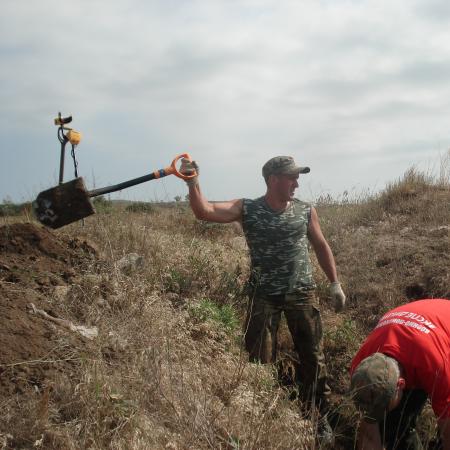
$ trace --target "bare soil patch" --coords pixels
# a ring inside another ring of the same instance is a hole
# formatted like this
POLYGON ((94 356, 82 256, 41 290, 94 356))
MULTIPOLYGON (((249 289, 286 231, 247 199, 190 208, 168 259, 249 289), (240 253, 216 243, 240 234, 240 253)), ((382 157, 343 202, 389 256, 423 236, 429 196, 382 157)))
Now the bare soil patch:
POLYGON ((58 286, 67 286, 76 278, 83 263, 95 257, 95 250, 86 241, 59 236, 39 226, 28 223, 18 223, 0 227, 0 401, 15 394, 26 394, 29 390, 40 391, 54 379, 57 374, 63 372, 69 376, 75 370, 77 358, 77 350, 88 345, 87 339, 33 313, 31 304, 56 318, 73 319, 66 316, 67 311, 53 294, 58 286))

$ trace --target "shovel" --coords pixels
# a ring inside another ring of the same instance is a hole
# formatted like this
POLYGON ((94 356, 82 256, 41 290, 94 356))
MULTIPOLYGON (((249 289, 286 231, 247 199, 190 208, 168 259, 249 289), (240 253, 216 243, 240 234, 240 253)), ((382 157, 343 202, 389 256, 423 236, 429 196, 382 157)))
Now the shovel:
POLYGON ((33 210, 36 217, 42 224, 54 229, 56 229, 96 213, 93 203, 90 198, 117 191, 152 180, 157 179, 173 174, 180 178, 187 180, 196 176, 198 174, 185 175, 179 172, 176 166, 177 163, 182 157, 192 161, 189 153, 184 153, 176 156, 171 165, 163 169, 157 170, 151 173, 125 182, 110 186, 89 191, 87 190, 82 177, 75 178, 75 179, 39 193, 36 199, 32 204, 33 210))

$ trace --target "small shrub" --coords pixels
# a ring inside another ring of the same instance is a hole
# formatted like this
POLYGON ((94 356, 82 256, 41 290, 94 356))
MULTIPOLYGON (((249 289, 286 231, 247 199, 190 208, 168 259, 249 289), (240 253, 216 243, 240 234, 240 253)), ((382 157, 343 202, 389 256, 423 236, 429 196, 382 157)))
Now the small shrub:
POLYGON ((435 180, 432 176, 419 171, 413 167, 406 171, 402 178, 394 182, 389 183, 384 190, 377 195, 367 199, 367 201, 361 205, 360 212, 355 222, 361 225, 368 225, 385 220, 389 217, 396 216, 409 218, 414 217, 414 221, 420 223, 440 223, 450 218, 449 211, 441 208, 442 201, 448 194, 448 186, 442 180, 435 180))
POLYGON ((356 322, 349 318, 344 320, 341 324, 333 328, 326 331, 324 337, 329 347, 332 347, 336 350, 341 350, 346 351, 356 349, 360 339, 360 337, 356 326, 356 322))
POLYGON ((408 211, 408 206, 412 203, 411 200, 417 197, 421 193, 425 192, 432 187, 433 181, 431 177, 421 172, 419 172, 414 168, 410 168, 405 173, 402 179, 388 184, 384 192, 382 192, 378 199, 379 202, 386 211, 390 211, 401 212, 402 208, 408 211))
POLYGON ((126 211, 128 212, 135 213, 155 213, 156 209, 154 205, 150 203, 146 202, 134 202, 126 207, 126 211))
POLYGON ((111 201, 107 199, 103 196, 98 196, 93 199, 93 203, 97 211, 97 212, 106 213, 110 212, 112 208, 112 201, 111 201))
POLYGON ((191 316, 196 320, 200 322, 205 322, 209 320, 219 323, 227 332, 232 332, 238 328, 239 322, 234 310, 230 305, 224 305, 220 306, 216 304, 209 299, 203 299, 199 304, 191 307, 190 312, 191 316))
POLYGON ((15 204, 11 202, 6 202, 2 204, 0 204, 0 217, 17 216, 21 215, 25 210, 30 210, 32 206, 28 203, 15 204))
POLYGON ((164 278, 164 289, 169 292, 174 292, 180 294, 187 294, 191 289, 192 284, 193 280, 192 274, 184 270, 180 270, 176 268, 170 268, 167 272, 164 278))

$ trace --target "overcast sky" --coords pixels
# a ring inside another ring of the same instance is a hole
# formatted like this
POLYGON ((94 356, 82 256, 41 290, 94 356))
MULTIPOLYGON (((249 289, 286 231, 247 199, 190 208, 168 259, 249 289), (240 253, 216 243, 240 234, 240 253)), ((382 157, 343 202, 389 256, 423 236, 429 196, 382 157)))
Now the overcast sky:
MULTIPOLYGON (((212 200, 259 196, 266 190, 260 169, 266 160, 275 155, 293 155, 300 164, 312 167, 310 174, 301 176, 298 197, 310 199, 329 194, 337 198, 347 191, 351 194, 377 191, 401 177, 412 165, 431 174, 439 170, 440 161, 450 147, 450 2, 446 0, 195 0, 54 0, 1 0, 0 23, 0 200, 26 201, 34 198, 38 192, 58 184, 60 148, 53 120, 59 111, 64 115, 73 115, 72 127, 84 135, 76 150, 78 169, 89 188, 106 186, 140 176, 167 165, 177 153, 189 152, 200 165, 202 190, 212 200)), ((184 183, 172 176, 123 191, 112 197, 133 200, 170 200, 187 192, 184 183)), ((74 177, 69 150, 66 155, 65 181, 74 177)))

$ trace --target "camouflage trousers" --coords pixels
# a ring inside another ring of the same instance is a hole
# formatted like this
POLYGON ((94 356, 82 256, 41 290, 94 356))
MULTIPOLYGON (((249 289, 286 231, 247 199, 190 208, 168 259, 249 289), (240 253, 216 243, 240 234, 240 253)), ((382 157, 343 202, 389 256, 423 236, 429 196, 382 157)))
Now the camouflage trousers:
POLYGON ((250 361, 265 363, 275 363, 277 356, 277 336, 282 313, 284 313, 289 330, 300 362, 299 375, 303 397, 310 402, 313 400, 323 414, 328 411, 329 398, 331 391, 327 383, 327 373, 323 349, 323 340, 322 321, 315 291, 311 290, 305 293, 297 293, 281 295, 267 296, 256 295, 249 299, 245 332, 245 347, 249 354, 250 361))

